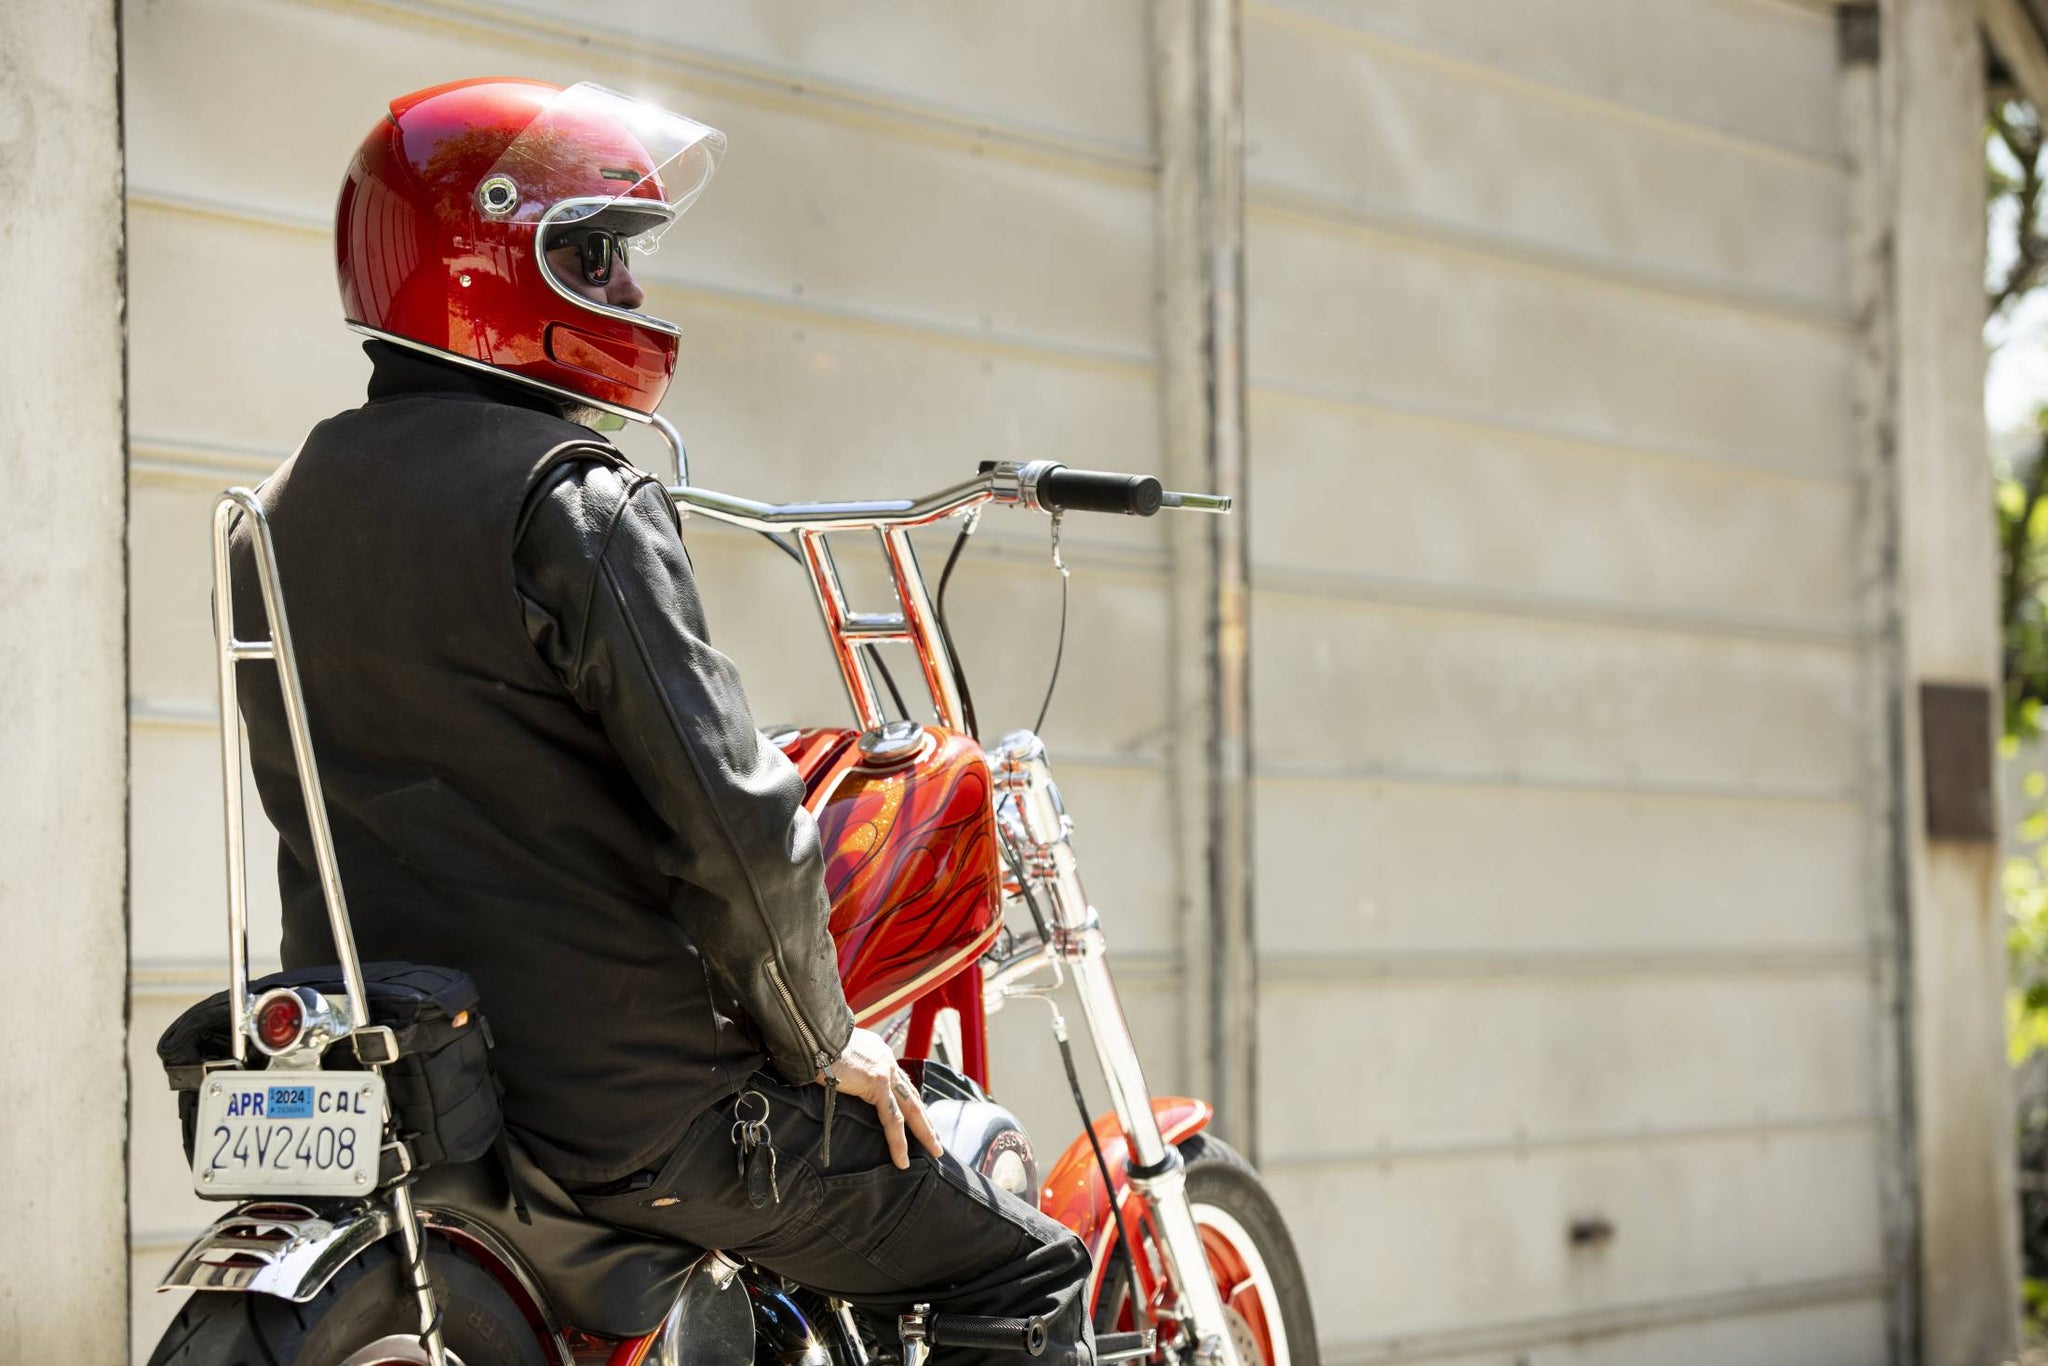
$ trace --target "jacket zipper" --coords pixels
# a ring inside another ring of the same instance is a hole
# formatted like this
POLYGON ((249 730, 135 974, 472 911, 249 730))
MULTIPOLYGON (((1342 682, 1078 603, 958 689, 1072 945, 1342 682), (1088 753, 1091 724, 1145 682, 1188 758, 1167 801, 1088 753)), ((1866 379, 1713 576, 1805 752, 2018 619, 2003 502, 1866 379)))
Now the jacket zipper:
POLYGON ((831 1132, 838 1084, 829 1069, 833 1059, 828 1057, 798 1010, 794 997, 783 980, 777 960, 772 956, 764 962, 765 970, 802 1042, 809 1051, 821 1077, 826 1092, 821 1122, 820 1167, 829 1168, 831 1132))

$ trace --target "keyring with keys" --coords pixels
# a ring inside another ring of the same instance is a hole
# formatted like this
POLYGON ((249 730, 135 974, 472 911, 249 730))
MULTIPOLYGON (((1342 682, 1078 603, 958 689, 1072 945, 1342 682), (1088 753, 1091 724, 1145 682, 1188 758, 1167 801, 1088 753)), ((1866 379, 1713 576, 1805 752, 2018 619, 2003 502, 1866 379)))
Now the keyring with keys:
POLYGON ((778 1161, 768 1124, 770 1106, 766 1096, 754 1089, 740 1093, 735 1104, 731 1137, 736 1149, 737 1173, 754 1208, 761 1209, 772 1203, 780 1203, 778 1161), (758 1116, 749 1117, 749 1102, 759 1102, 758 1116))

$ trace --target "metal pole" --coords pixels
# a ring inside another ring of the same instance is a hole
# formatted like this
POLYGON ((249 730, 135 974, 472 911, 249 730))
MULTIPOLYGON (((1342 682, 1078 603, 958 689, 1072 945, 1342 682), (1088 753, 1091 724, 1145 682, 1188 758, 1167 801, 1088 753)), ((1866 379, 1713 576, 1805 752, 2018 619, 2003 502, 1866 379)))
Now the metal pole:
POLYGON ((245 841, 242 776, 242 739, 235 669, 239 655, 235 638, 229 555, 231 529, 243 506, 234 496, 236 490, 222 495, 215 504, 213 519, 213 591, 221 738, 229 928, 231 1046, 237 1066, 247 1061, 246 1014, 249 993, 245 841))
POLYGON ((1170 526, 1174 637, 1174 790, 1183 954, 1181 1008, 1188 1074, 1215 1096, 1218 1128, 1255 1158, 1256 987, 1253 937, 1248 522, 1242 514, 1249 473, 1245 400, 1241 53, 1239 0, 1154 0, 1154 101, 1160 140, 1162 402, 1169 481, 1181 487, 1208 488, 1237 502, 1240 516, 1170 526))

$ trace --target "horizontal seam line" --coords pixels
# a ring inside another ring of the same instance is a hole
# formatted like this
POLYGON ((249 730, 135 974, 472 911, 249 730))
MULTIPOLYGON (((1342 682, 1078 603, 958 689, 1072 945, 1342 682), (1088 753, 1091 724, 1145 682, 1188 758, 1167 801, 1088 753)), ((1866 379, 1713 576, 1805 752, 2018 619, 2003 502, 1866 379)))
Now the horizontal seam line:
POLYGON ((1859 796, 1853 786, 1771 788, 1752 785, 1617 778, 1490 772, 1463 773, 1371 764, 1331 765, 1268 763, 1255 764, 1253 774, 1256 780, 1282 782, 1325 782, 1595 793, 1633 796, 1853 805, 1859 796))
POLYGON ((1702 274, 1694 274, 1580 252, 1537 239, 1396 209, 1346 205, 1331 195, 1260 181, 1247 190, 1247 208, 1253 212, 1348 232, 1376 234, 1558 275, 1630 293, 1649 294, 1712 307, 1777 324, 1810 328, 1847 338, 1853 336, 1855 321, 1845 310, 1775 291, 1745 287, 1702 274))
POLYGON ((1286 1173, 1501 1156, 1553 1154, 1587 1150, 1713 1142, 1813 1134, 1849 1129, 1876 1128, 1880 1117, 1875 1111, 1855 1111, 1831 1115, 1800 1116, 1725 1124, 1586 1131, 1574 1134, 1533 1135, 1390 1145, 1377 1148, 1313 1154, 1282 1155, 1266 1152, 1260 1165, 1268 1171, 1286 1173))
POLYGON ((1865 972, 1878 962, 1873 949, 1853 946, 1833 949, 1755 947, 1751 948, 1571 952, 1539 950, 1522 953, 1496 951, 1271 953, 1256 955, 1257 970, 1262 980, 1293 985, 1366 985, 1391 980, 1439 980, 1447 978, 1553 978, 1677 976, 1762 977, 1822 975, 1865 972))

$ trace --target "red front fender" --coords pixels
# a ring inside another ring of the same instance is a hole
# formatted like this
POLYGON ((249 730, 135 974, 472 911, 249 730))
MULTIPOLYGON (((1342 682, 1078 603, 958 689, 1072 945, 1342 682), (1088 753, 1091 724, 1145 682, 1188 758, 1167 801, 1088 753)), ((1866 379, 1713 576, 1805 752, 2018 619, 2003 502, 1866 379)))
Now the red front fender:
MULTIPOLYGON (((1094 1301, 1113 1235, 1110 1192, 1106 1192, 1086 1133, 1075 1138, 1051 1169, 1039 1197, 1040 1209, 1074 1231, 1090 1250, 1092 1261, 1090 1303, 1094 1301)), ((1114 1185, 1114 1205, 1121 1211, 1127 1237, 1138 1238, 1141 1224, 1136 1209, 1125 1209, 1128 1187, 1129 1143, 1113 1112, 1095 1118, 1092 1126, 1114 1185)), ((1170 1145, 1206 1127, 1214 1116, 1213 1106, 1199 1099, 1165 1096, 1153 1099, 1153 1110, 1164 1138, 1170 1145)))

